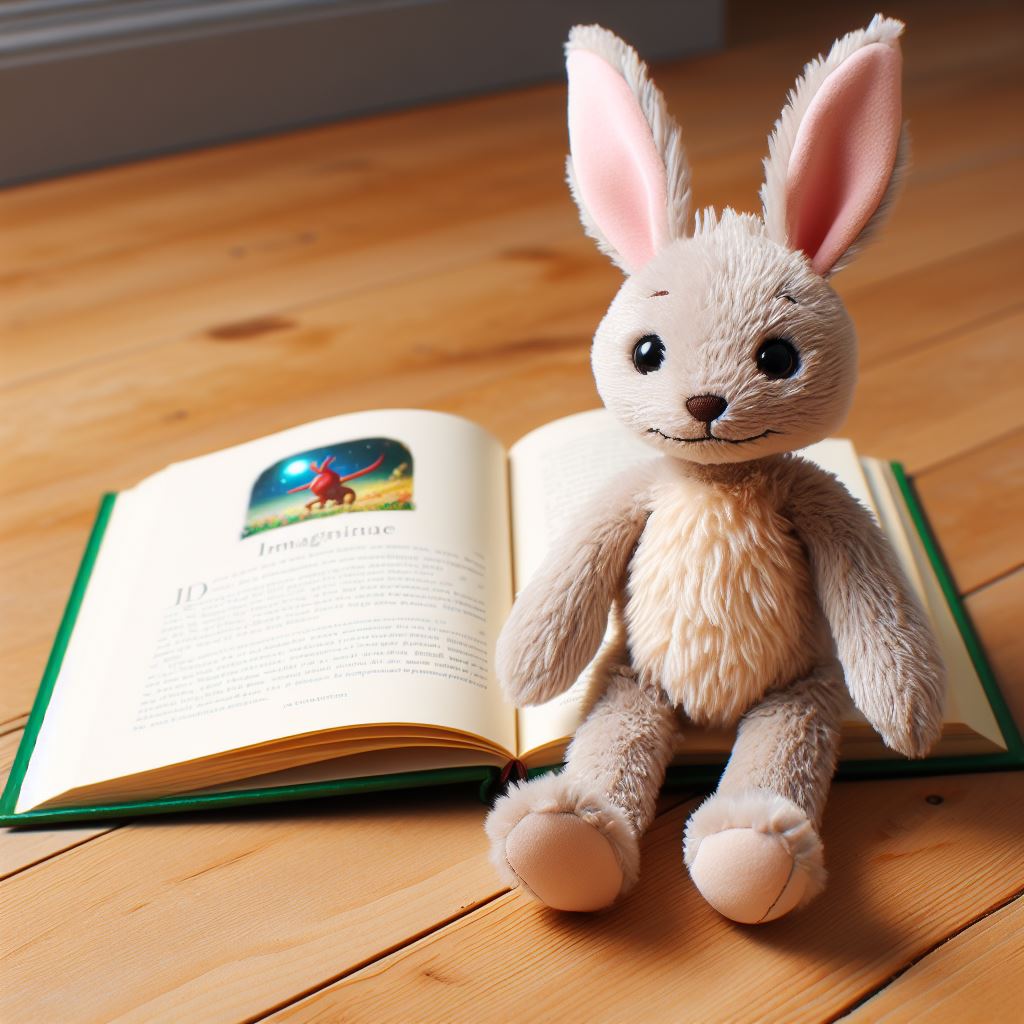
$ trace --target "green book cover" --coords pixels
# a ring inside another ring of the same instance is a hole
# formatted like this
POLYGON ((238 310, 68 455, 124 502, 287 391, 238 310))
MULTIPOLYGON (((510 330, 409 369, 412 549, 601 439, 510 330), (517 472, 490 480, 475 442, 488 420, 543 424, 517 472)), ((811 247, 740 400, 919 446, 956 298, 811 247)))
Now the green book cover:
MULTIPOLYGON (((378 791, 460 784, 474 786, 484 800, 491 798, 500 787, 503 774, 492 766, 462 767, 309 783, 211 793, 185 794, 141 801, 14 812, 19 793, 117 496, 109 493, 101 502, 46 668, 0 803, 0 824, 29 826, 71 821, 112 820, 148 815, 378 791)), ((984 652, 956 590, 912 487, 900 464, 891 464, 903 498, 987 696, 1007 748, 1003 752, 955 757, 934 757, 914 761, 902 759, 842 761, 837 777, 851 779, 1001 770, 1024 767, 1024 742, 1003 698, 984 652)), ((720 763, 670 767, 665 785, 677 787, 714 785, 724 766, 720 763)), ((529 771, 531 776, 556 769, 552 767, 529 771)))

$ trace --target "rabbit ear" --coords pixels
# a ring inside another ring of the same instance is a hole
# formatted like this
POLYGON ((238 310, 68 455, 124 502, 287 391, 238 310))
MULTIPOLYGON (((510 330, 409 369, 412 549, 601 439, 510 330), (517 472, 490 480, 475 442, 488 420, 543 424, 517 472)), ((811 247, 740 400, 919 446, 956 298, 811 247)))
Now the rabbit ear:
POLYGON ((628 274, 639 269, 667 242, 686 234, 690 202, 689 172, 678 127, 667 111, 663 96, 650 79, 646 67, 633 49, 605 28, 595 25, 572 28, 566 48, 569 93, 568 114, 571 155, 567 163, 567 178, 585 228, 607 255, 628 274))
POLYGON ((898 40, 904 28, 902 22, 876 15, 867 28, 837 39, 828 55, 809 62, 795 85, 769 139, 769 149, 761 195, 767 232, 774 241, 807 254, 816 273, 826 275, 842 267, 879 225, 895 195, 907 157, 907 137, 901 127, 901 57, 898 40))

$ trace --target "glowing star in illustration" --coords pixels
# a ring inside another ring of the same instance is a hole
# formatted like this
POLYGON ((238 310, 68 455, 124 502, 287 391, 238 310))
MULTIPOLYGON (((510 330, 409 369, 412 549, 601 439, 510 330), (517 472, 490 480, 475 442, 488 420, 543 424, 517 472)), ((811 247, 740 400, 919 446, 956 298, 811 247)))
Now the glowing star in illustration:
MULTIPOLYGON (((380 466, 384 460, 383 453, 370 465, 353 473, 341 476, 329 467, 334 459, 333 455, 326 457, 319 467, 313 460, 309 464, 309 469, 317 475, 311 482, 289 490, 287 494, 293 494, 309 489, 316 497, 306 504, 305 508, 311 512, 315 505, 324 508, 330 500, 339 506, 352 504, 356 497, 354 489, 343 486, 345 482, 372 472, 380 466)), ((291 463, 286 471, 290 473, 292 468, 297 463, 291 463)))

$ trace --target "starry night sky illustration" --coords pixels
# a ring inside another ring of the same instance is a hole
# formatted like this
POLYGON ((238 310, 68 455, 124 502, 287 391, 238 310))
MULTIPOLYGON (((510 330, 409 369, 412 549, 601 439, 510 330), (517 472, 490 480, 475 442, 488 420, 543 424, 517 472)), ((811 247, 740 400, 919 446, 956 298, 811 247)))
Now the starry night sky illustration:
MULTIPOLYGON (((388 438, 374 437, 328 445, 294 454, 272 465, 259 476, 254 484, 250 500, 250 513, 258 513, 264 507, 274 504, 287 495, 289 490, 312 481, 316 475, 310 467, 311 461, 321 465, 324 458, 333 455, 334 459, 329 468, 343 476, 367 467, 383 454, 384 460, 380 467, 372 473, 358 478, 347 485, 359 490, 369 485, 378 485, 398 476, 412 476, 412 457, 407 447, 399 442, 388 438)), ((297 504, 310 500, 314 496, 307 490, 291 496, 297 504)))

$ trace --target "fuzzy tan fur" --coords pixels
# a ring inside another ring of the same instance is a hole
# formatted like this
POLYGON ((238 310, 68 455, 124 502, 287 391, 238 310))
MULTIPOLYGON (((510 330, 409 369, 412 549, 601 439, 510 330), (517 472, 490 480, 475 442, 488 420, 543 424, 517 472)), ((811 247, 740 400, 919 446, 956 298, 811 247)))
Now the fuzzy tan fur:
POLYGON ((718 794, 724 796, 742 793, 752 787, 776 793, 800 807, 815 828, 819 827, 838 753, 841 721, 849 705, 849 697, 844 687, 841 667, 830 659, 799 680, 771 693, 747 712, 741 720, 731 756, 718 786, 718 794))
POLYGON ((631 554, 647 519, 646 494, 649 468, 641 467, 622 478, 619 502, 598 503, 560 543, 562 558, 551 560, 534 576, 520 594, 499 639, 496 652, 497 675, 508 698, 518 706, 543 703, 568 689, 597 651, 606 630, 612 601, 619 593, 631 554))
POLYGON ((805 446, 837 430, 852 400, 856 378, 856 341, 853 327, 839 297, 825 280, 812 272, 805 256, 782 249, 766 237, 763 224, 752 216, 725 211, 719 216, 705 215, 695 236, 668 244, 649 264, 624 282, 595 333, 591 362, 601 400, 619 419, 660 452, 687 463, 748 462, 752 459, 805 446), (757 371, 755 356, 760 341, 776 334, 793 339, 800 351, 801 372, 787 380, 770 381, 757 371), (687 412, 685 397, 708 393, 729 397, 729 408, 712 426, 721 443, 703 443, 706 427, 687 412), (655 333, 666 345, 666 360, 658 372, 641 376, 632 365, 630 352, 638 336, 655 333), (768 429, 772 433, 748 442, 768 429))
MULTIPOLYGON (((933 635, 874 520, 835 479, 790 453, 831 433, 846 415, 856 378, 856 339, 839 295, 785 236, 786 172, 800 120, 830 74, 861 47, 880 43, 896 47, 903 26, 880 16, 805 68, 773 132, 763 191, 765 221, 731 211, 703 211, 687 233, 689 179, 677 130, 638 57, 620 40, 596 27, 574 30, 568 47, 588 49, 623 74, 667 168, 666 239, 650 260, 627 277, 595 334, 591 363, 602 400, 621 422, 663 455, 620 479, 550 552, 543 567, 521 593, 498 643, 497 670, 506 693, 519 705, 545 701, 567 690, 597 651, 611 615, 618 631, 595 667, 592 697, 561 774, 517 786, 495 806, 487 826, 496 863, 507 880, 530 884, 512 870, 505 855, 509 833, 531 815, 531 872, 567 855, 567 831, 543 815, 576 815, 606 838, 622 871, 622 893, 637 879, 640 838, 653 817, 656 797, 679 732, 680 715, 702 724, 739 725, 734 750, 716 791, 695 813, 686 829, 686 862, 708 902, 740 921, 769 921, 813 897, 825 883, 823 852, 818 830, 835 766, 842 714, 851 698, 891 747, 909 756, 923 756, 939 733, 945 678, 933 635), (800 356, 793 373, 770 376, 757 364, 759 345, 784 337, 800 356), (660 366, 640 372, 632 359, 635 344, 657 334, 665 354, 660 366), (712 423, 689 414, 687 401, 697 396, 717 396, 724 406, 712 423)), ((844 262, 884 215, 903 166, 898 158, 875 211, 839 261, 844 262)), ((562 905, 591 909, 605 897, 576 893, 562 905)), ((585 228, 607 249, 600 227, 581 206, 585 228)), ((884 186, 887 167, 880 156, 872 170, 884 186)))
POLYGON ((730 725, 769 690, 809 670, 815 658, 815 597, 801 543, 777 510, 775 475, 761 471, 731 474, 736 478, 712 487, 681 462, 665 460, 649 494, 651 513, 629 567, 625 618, 633 662, 645 684, 662 686, 671 699, 694 723, 715 726, 730 725))
POLYGON ((614 664, 609 667, 603 693, 578 730, 567 752, 564 776, 593 783, 623 810, 635 836, 643 835, 654 816, 658 793, 668 764, 673 756, 679 725, 670 699, 657 682, 646 684, 638 679, 635 669, 625 664, 614 664))
POLYGON ((854 703, 893 749, 909 757, 924 757, 940 734, 945 690, 945 671, 929 623, 896 562, 895 555, 867 510, 858 504, 836 479, 804 461, 790 460, 791 480, 787 511, 807 549, 816 589, 854 703))
POLYGON ((673 752, 680 725, 662 688, 642 685, 631 667, 610 657, 595 683, 601 694, 568 748, 564 771, 515 786, 497 802, 487 822, 492 859, 504 880, 510 884, 520 883, 532 893, 530 878, 518 876, 507 858, 506 844, 511 831, 528 815, 574 813, 608 839, 623 874, 620 896, 635 884, 639 874, 639 839, 654 818, 658 793, 673 752))

